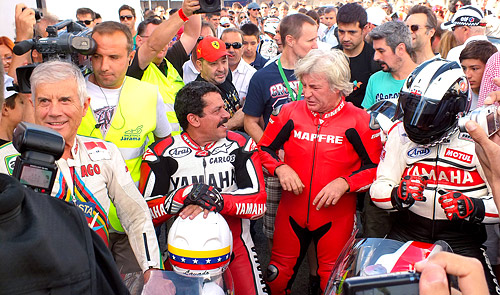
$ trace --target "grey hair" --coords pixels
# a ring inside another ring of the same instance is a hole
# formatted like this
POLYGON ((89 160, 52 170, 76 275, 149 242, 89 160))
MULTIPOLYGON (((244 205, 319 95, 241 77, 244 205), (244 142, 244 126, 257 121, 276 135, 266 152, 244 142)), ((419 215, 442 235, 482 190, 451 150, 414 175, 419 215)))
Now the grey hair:
POLYGON ((368 35, 373 40, 378 40, 385 39, 387 45, 391 48, 394 53, 397 46, 402 43, 405 45, 406 52, 411 56, 413 50, 411 43, 411 34, 407 26, 403 22, 397 21, 391 21, 383 24, 374 28, 368 35))
POLYGON ((351 74, 348 57, 342 51, 337 49, 331 50, 312 49, 304 58, 298 61, 295 70, 295 75, 300 81, 304 75, 313 74, 321 74, 325 75, 331 90, 338 90, 345 96, 349 95, 353 90, 353 84, 350 82, 351 74))
POLYGON ((74 64, 57 60, 52 60, 38 65, 33 71, 30 80, 32 92, 32 100, 36 105, 35 96, 35 91, 38 85, 46 83, 53 83, 62 81, 70 79, 75 79, 77 86, 77 93, 80 100, 81 105, 83 106, 85 98, 89 97, 88 96, 85 80, 79 68, 74 64))

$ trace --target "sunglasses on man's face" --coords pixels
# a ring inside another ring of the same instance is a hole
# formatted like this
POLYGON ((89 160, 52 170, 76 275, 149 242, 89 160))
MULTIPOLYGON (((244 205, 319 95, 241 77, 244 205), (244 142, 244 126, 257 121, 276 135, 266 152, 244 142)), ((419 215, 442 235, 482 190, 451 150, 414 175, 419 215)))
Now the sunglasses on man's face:
POLYGON ((130 21, 131 20, 133 19, 133 15, 122 15, 121 17, 120 15, 120 20, 122 21, 126 19, 130 21))
POLYGON ((79 21, 77 22, 83 25, 86 25, 87 26, 91 24, 93 20, 80 20, 82 21, 79 21))
POLYGON ((234 49, 240 49, 242 47, 242 43, 238 42, 233 42, 235 43, 230 44, 232 43, 225 43, 226 47, 226 49, 230 49, 231 45, 234 49))

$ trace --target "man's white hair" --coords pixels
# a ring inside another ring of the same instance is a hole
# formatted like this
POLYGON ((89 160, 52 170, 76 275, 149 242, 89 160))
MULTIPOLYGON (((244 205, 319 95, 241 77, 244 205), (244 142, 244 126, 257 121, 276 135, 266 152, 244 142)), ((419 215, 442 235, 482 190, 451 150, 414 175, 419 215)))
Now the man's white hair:
POLYGON ((53 60, 51 61, 45 62, 39 65, 34 69, 30 79, 32 94, 32 100, 36 105, 35 96, 35 91, 38 85, 46 83, 53 83, 70 79, 75 79, 77 86, 77 93, 80 100, 81 105, 83 106, 85 98, 88 97, 85 80, 79 68, 75 65, 71 63, 57 60, 53 60))

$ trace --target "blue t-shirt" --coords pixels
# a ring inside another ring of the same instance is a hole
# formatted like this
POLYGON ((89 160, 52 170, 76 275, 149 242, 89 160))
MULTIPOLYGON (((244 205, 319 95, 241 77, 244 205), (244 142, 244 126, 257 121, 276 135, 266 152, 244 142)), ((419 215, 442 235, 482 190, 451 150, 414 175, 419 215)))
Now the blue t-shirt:
POLYGON ((249 65, 253 66, 256 70, 259 70, 264 67, 268 60, 269 59, 266 59, 258 52, 257 51, 255 60, 249 65))
MULTIPOLYGON (((248 91, 243 110, 245 114, 255 117, 263 117, 266 127, 273 109, 281 105, 291 101, 288 91, 279 72, 277 62, 273 62, 267 66, 257 71, 250 80, 248 91)), ((300 82, 295 76, 293 70, 283 69, 285 75, 293 91, 297 94, 300 82)))
POLYGON ((399 96, 399 93, 404 83, 405 79, 399 80, 394 79, 390 73, 381 71, 378 71, 370 77, 367 86, 363 102, 362 103, 362 107, 366 109, 370 108, 374 104, 382 100, 391 100, 397 104, 399 96))

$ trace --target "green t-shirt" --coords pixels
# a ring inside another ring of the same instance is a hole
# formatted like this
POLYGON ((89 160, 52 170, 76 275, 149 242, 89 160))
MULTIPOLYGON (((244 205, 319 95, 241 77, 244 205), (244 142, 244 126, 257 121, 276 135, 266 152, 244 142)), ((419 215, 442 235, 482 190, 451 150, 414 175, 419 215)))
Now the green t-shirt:
POLYGON ((395 80, 389 72, 378 71, 370 77, 368 82, 364 99, 362 103, 362 107, 366 109, 370 108, 374 104, 382 100, 391 100, 397 104, 399 93, 402 87, 405 80, 395 80))

